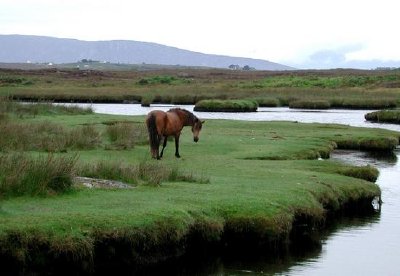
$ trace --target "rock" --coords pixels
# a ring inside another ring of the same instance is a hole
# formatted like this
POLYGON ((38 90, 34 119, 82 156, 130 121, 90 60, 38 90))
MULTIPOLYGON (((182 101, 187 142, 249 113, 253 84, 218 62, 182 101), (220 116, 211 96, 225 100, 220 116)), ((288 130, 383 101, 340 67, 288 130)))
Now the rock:
POLYGON ((74 178, 74 184, 78 186, 83 186, 88 188, 92 188, 113 189, 129 189, 133 188, 131 185, 118 181, 102 179, 91 178, 87 177, 79 177, 79 176, 74 178))

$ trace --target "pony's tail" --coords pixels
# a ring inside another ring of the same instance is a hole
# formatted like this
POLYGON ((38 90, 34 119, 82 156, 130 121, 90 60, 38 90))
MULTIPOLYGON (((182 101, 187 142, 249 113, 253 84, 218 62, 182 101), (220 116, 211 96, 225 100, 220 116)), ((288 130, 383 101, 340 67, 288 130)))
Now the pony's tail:
POLYGON ((147 125, 149 136, 149 140, 151 149, 158 149, 159 143, 159 136, 157 132, 156 121, 156 117, 154 114, 150 114, 149 118, 147 120, 147 125))

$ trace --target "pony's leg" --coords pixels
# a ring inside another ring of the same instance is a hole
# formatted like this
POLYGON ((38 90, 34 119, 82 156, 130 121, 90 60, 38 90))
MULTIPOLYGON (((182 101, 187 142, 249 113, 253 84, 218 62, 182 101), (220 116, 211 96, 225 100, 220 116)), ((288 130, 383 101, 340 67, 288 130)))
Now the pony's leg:
POLYGON ((178 158, 180 158, 179 149, 179 137, 181 136, 177 135, 175 137, 175 147, 176 151, 175 152, 175 156, 178 158))
POLYGON ((160 159, 163 155, 163 153, 165 148, 167 144, 167 140, 169 140, 167 138, 169 137, 165 136, 164 136, 163 140, 164 138, 163 147, 160 154, 160 159))
POLYGON ((159 154, 159 147, 161 140, 162 136, 160 135, 158 135, 157 144, 157 146, 155 150, 156 150, 156 157, 158 161, 161 157, 159 154))

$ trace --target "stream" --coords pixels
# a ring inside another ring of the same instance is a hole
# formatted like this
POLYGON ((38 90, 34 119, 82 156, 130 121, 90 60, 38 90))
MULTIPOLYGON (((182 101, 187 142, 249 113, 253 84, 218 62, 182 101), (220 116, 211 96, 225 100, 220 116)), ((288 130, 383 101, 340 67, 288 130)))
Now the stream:
MULTIPOLYGON (((340 220, 321 235, 321 246, 293 254, 282 256, 260 256, 248 258, 244 256, 239 259, 235 258, 220 257, 209 260, 196 262, 186 265, 181 268, 173 267, 171 274, 182 275, 400 275, 400 165, 398 161, 400 157, 400 150, 396 150, 393 156, 376 156, 366 152, 336 150, 330 158, 354 165, 372 165, 379 169, 380 174, 376 183, 381 187, 383 203, 380 212, 370 216, 346 217, 340 220)), ((260 108, 254 113, 220 113, 194 112, 200 119, 226 119, 260 121, 291 121, 342 124, 360 127, 370 127, 394 130, 400 132, 400 125, 372 123, 365 121, 364 114, 372 111, 364 110, 298 110, 286 108, 260 108)), ((96 113, 127 115, 144 115, 155 109, 168 110, 172 105, 153 105, 149 107, 142 107, 138 104, 78 104, 84 107, 91 106, 96 113)), ((193 105, 173 106, 180 107, 193 111, 193 105)))

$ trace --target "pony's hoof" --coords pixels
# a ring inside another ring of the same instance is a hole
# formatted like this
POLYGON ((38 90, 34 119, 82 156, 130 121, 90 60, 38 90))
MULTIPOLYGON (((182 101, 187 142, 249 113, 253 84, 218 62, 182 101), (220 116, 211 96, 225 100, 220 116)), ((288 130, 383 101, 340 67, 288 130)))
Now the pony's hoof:
POLYGON ((175 158, 179 158, 182 157, 178 154, 174 155, 177 157, 175 158))

